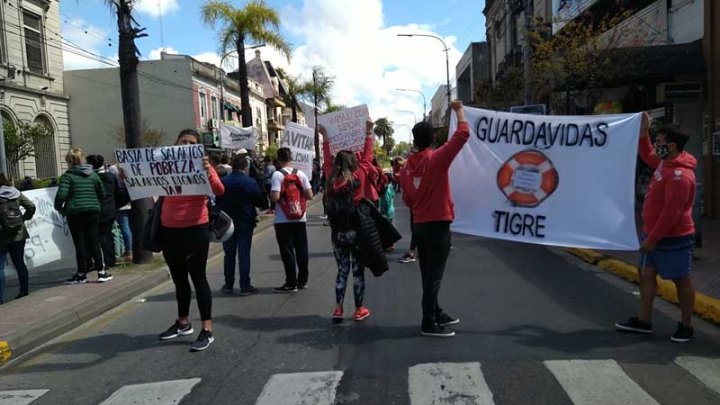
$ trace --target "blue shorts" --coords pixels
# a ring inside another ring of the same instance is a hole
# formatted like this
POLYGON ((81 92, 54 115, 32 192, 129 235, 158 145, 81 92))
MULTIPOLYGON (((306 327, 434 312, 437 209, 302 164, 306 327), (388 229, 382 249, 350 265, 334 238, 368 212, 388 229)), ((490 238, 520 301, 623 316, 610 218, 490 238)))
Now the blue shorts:
MULTIPOLYGON (((669 280, 677 280, 688 276, 691 269, 693 248, 696 240, 692 234, 687 236, 661 239, 656 245, 654 250, 646 255, 642 255, 640 261, 640 267, 649 267, 655 269, 661 278, 669 280)), ((643 235, 643 240, 645 239, 645 235, 643 235)))

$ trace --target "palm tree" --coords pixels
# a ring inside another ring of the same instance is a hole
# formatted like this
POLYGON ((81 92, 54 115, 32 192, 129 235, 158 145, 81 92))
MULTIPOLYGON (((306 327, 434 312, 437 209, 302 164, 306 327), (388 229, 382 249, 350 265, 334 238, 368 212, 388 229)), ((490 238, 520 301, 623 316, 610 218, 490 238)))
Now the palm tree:
POLYGON ((389 156, 394 146, 394 139, 391 137, 394 133, 393 123, 386 118, 380 118, 375 121, 374 132, 382 137, 383 141, 383 147, 386 151, 389 156))
POLYGON ((201 9, 202 17, 206 25, 213 27, 220 25, 219 37, 221 51, 224 56, 229 50, 234 49, 238 55, 238 77, 241 93, 242 126, 246 127, 253 126, 252 111, 249 100, 249 90, 247 69, 244 49, 246 41, 253 41, 274 47, 283 55, 290 59, 291 50, 289 45, 279 33, 280 19, 278 13, 273 9, 265 5, 264 0, 253 0, 249 2, 242 8, 237 8, 228 2, 219 0, 207 0, 201 9))
POLYGON ((276 71, 281 78, 286 82, 286 94, 283 101, 291 108, 292 112, 291 122, 298 123, 297 115, 297 111, 299 107, 299 103, 298 99, 307 92, 307 84, 302 82, 299 77, 287 74, 282 68, 277 68, 276 71))
POLYGON ((340 111, 347 108, 347 106, 340 104, 335 105, 329 98, 326 102, 326 107, 324 113, 326 114, 338 111, 340 111))
POLYGON ((327 75, 321 66, 314 66, 312 72, 312 80, 307 85, 303 97, 307 99, 313 103, 315 123, 315 153, 319 158, 320 154, 319 135, 317 124, 319 108, 322 103, 328 106, 329 98, 330 93, 334 84, 334 77, 327 75))

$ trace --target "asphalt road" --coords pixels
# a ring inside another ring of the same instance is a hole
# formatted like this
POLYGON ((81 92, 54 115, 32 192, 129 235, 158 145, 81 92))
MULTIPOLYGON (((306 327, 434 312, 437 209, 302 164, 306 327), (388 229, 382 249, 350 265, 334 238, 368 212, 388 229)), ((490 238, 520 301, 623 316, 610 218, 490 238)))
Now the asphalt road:
MULTIPOLYGON (((0 405, 164 403, 203 404, 508 404, 720 404, 720 328, 696 319, 697 339, 686 345, 670 343, 669 336, 674 332, 678 308, 658 301, 653 338, 615 333, 612 323, 625 319, 637 309, 637 287, 548 248, 456 235, 440 298, 443 309, 462 320, 453 339, 419 337, 421 288, 418 265, 393 263, 390 271, 380 278, 367 277, 366 303, 373 315, 359 324, 348 320, 338 326, 331 323, 336 270, 327 228, 322 226, 315 207, 308 225, 311 256, 310 288, 293 295, 273 295, 272 288, 282 284, 284 277, 272 227, 254 239, 252 280, 263 293, 248 297, 225 296, 218 291, 222 284, 222 257, 210 261, 208 274, 214 289, 215 344, 203 353, 188 353, 190 337, 160 344, 155 337, 173 322, 176 311, 172 283, 162 286, 69 333, 0 370, 0 405)), ((395 224, 408 236, 407 211, 399 206, 395 224)), ((197 332, 201 326, 194 300, 190 315, 197 332)), ((392 257, 398 258, 410 241, 406 236, 392 257)), ((348 289, 345 313, 352 309, 352 289, 348 289)))

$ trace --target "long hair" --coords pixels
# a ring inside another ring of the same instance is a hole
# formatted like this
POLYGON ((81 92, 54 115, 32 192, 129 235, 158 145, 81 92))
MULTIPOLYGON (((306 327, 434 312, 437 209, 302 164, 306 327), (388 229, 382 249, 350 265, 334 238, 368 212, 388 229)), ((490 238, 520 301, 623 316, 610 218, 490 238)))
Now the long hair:
POLYGON ((332 186, 338 181, 342 182, 347 181, 351 181, 353 177, 353 173, 357 168, 357 161, 353 152, 347 150, 343 150, 338 152, 333 161, 333 169, 328 182, 332 186))

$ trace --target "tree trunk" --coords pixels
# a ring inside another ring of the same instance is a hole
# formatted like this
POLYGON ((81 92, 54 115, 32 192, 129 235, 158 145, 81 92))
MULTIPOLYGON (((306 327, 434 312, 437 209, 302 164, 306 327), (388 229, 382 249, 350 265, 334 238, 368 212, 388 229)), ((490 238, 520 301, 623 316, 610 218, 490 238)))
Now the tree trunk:
MULTIPOLYGON (((317 81, 316 73, 317 72, 313 71, 313 84, 314 92, 313 96, 314 106, 314 120, 315 126, 314 130, 315 134, 314 138, 315 148, 315 155, 317 159, 320 159, 320 146, 318 126, 319 125, 318 120, 318 102, 317 85, 316 81, 317 81)), ((331 157, 324 157, 324 159, 328 159, 331 157)))
MULTIPOLYGON (((127 148, 142 148, 140 99, 137 67, 139 63, 135 43, 136 33, 132 25, 131 4, 130 0, 120 0, 117 4, 117 12, 119 36, 119 65, 122 103, 126 145, 127 148)), ((143 249, 143 232, 149 211, 152 207, 152 200, 148 198, 133 201, 132 205, 130 226, 133 236, 133 263, 146 263, 152 260, 152 253, 143 249)))
POLYGON ((244 49, 244 35, 241 35, 236 44, 236 48, 239 60, 238 73, 238 77, 241 93, 241 104, 242 126, 245 127, 253 127, 252 108, 250 104, 249 93, 248 74, 244 49))
POLYGON ((292 99, 291 106, 292 113, 291 120, 292 122, 296 123, 298 122, 297 113, 297 104, 294 98, 292 99))

